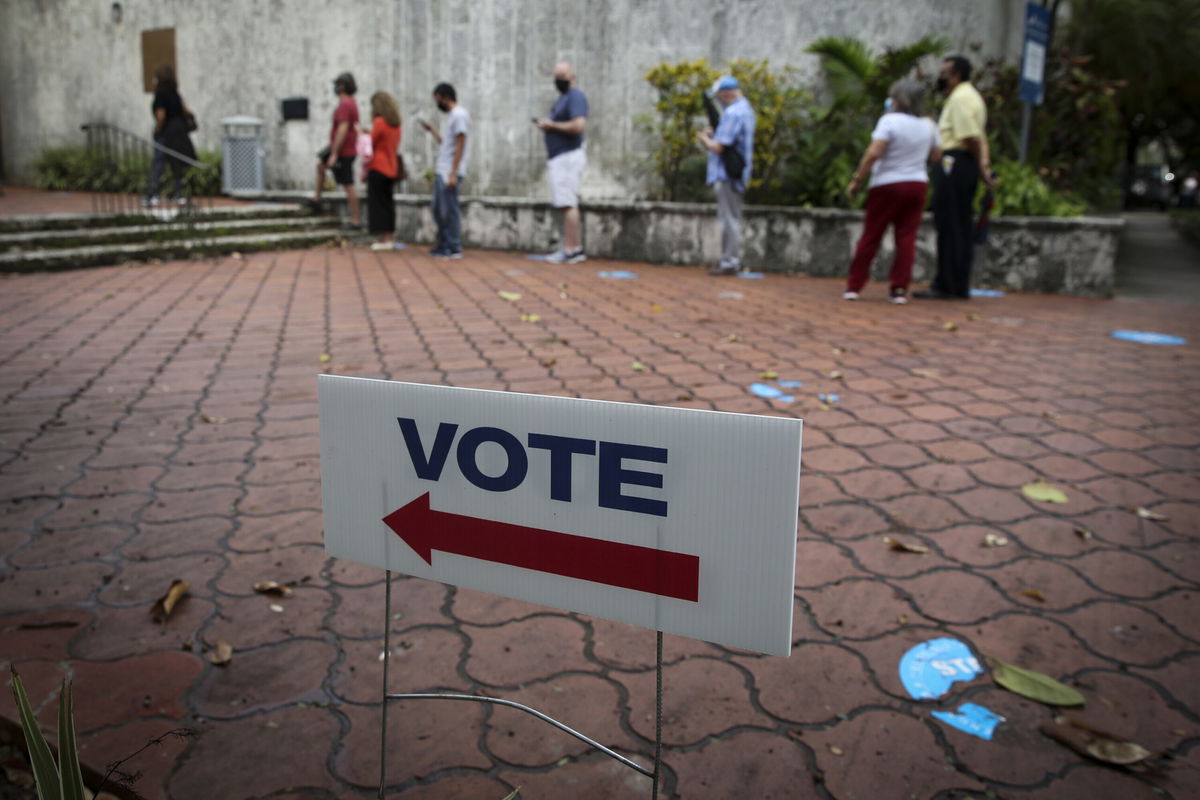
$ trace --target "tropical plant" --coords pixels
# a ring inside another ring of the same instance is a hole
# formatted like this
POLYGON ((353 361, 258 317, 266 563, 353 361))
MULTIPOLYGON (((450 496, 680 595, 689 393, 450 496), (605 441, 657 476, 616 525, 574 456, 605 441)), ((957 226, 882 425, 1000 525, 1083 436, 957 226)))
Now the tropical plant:
POLYGON ((58 718, 58 759, 57 763, 37 720, 19 676, 15 669, 11 669, 11 683, 23 733, 29 753, 39 800, 83 800, 86 795, 82 775, 75 736, 70 683, 65 680, 61 687, 58 718))
POLYGON ((1023 164, 1014 160, 999 159, 993 165, 997 178, 994 194, 995 207, 992 212, 994 216, 1042 216, 1071 217, 1080 216, 1088 205, 1067 192, 1055 189, 1045 181, 1039 171, 1027 163, 1023 164))
POLYGON ((819 56, 834 107, 858 111, 868 106, 872 111, 884 102, 890 87, 894 82, 908 76, 923 58, 947 52, 950 43, 944 37, 929 35, 907 46, 887 49, 877 55, 861 40, 850 37, 826 37, 813 42, 805 51, 819 56))
MULTIPOLYGON (((151 165, 149 154, 126 154, 114 160, 107 159, 100 151, 82 147, 46 148, 35 160, 32 166, 38 188, 62 191, 102 191, 135 194, 144 191, 151 165)), ((221 193, 220 165, 222 157, 218 151, 199 150, 196 157, 206 168, 189 168, 184 175, 184 186, 190 196, 215 196, 221 193)))

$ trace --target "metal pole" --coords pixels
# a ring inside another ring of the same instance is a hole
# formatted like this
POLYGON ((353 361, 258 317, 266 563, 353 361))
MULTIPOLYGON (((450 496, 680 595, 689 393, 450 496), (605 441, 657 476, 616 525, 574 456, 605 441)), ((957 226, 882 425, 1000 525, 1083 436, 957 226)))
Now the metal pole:
POLYGON ((663 652, 663 635, 662 631, 657 631, 656 652, 656 736, 652 796, 653 800, 658 800, 661 773, 662 731, 662 702, 663 652))
POLYGON ((378 798, 382 799, 385 794, 387 759, 387 725, 388 703, 388 678, 390 658, 391 587, 392 579, 392 573, 390 569, 386 571, 385 584, 385 620, 383 666, 383 688, 381 704, 381 733, 380 780, 378 798))
POLYGON ((1026 163, 1027 158, 1031 126, 1032 108, 1031 104, 1027 102, 1022 102, 1022 113, 1021 130, 1018 161, 1023 164, 1026 163))

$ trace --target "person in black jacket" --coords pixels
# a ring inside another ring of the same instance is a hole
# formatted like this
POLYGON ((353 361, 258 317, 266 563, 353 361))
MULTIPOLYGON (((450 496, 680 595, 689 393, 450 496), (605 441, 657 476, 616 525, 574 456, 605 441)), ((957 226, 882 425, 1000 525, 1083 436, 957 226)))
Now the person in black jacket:
POLYGON ((173 152, 166 152, 155 147, 144 205, 153 206, 159 203, 159 188, 165 164, 170 165, 173 177, 173 188, 172 199, 180 200, 184 173, 189 165, 180 159, 180 155, 195 160, 196 152, 190 139, 187 118, 191 115, 179 94, 174 70, 169 64, 162 64, 154 70, 155 91, 152 109, 155 121, 154 140, 157 144, 173 152))

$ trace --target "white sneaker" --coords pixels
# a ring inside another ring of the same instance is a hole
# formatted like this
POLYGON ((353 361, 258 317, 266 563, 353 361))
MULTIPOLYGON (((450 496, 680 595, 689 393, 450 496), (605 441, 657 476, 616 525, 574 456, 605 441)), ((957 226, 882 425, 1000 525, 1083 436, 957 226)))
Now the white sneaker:
POLYGON ((386 251, 395 249, 393 242, 388 242, 376 241, 369 246, 372 251, 386 251))
POLYGON ((901 292, 899 293, 894 293, 890 295, 889 300, 892 304, 903 305, 908 303, 908 298, 906 293, 901 292))
POLYGON ((571 264, 576 264, 585 262, 587 258, 582 246, 571 253, 567 255, 566 263, 571 264))
POLYGON ((860 296, 858 292, 850 291, 845 291, 842 296, 843 299, 849 301, 856 301, 860 299, 860 296))
POLYGON ((569 256, 565 250, 559 250, 545 256, 543 260, 548 263, 557 264, 567 263, 569 256))

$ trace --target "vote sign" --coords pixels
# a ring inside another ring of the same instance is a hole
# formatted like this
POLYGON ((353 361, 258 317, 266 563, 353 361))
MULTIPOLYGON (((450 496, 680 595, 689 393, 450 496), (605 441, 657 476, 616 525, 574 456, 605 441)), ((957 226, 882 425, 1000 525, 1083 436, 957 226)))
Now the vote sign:
POLYGON ((452 584, 709 641, 779 655, 790 654, 802 422, 798 420, 321 375, 319 382, 321 465, 326 551, 329 555, 452 584))

